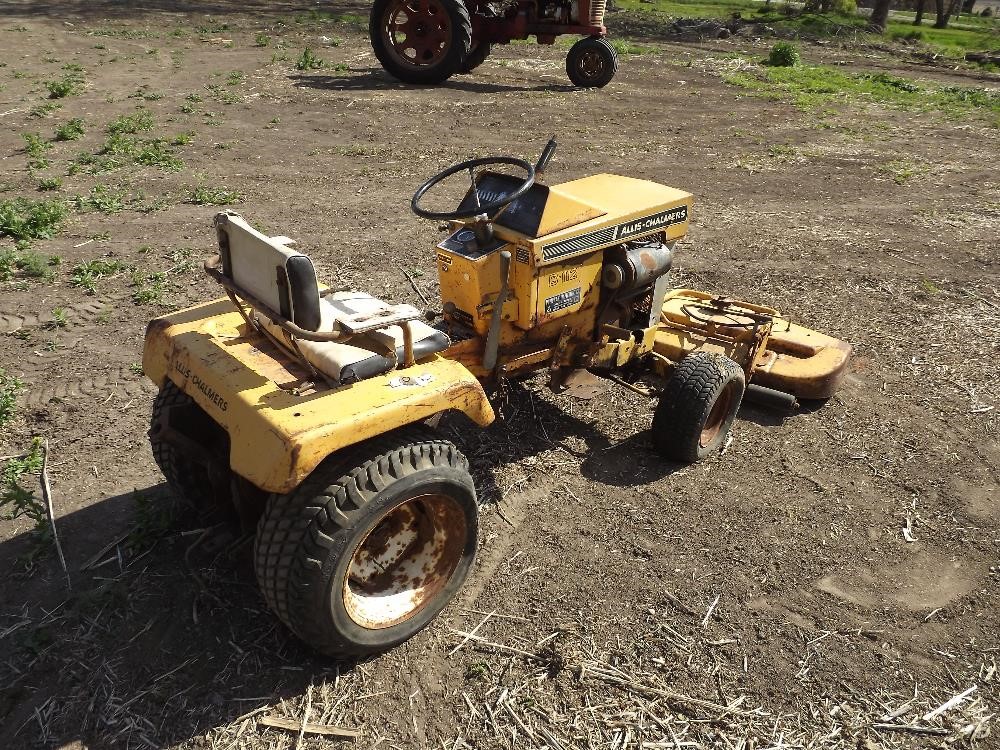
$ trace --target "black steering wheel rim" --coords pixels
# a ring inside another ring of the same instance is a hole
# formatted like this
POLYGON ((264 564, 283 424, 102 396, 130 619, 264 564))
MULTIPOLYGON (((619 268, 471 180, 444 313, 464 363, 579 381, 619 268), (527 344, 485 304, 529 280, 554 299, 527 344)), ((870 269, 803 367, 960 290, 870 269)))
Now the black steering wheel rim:
POLYGON ((491 219, 504 208, 522 196, 534 185, 535 169, 531 162, 513 157, 500 156, 498 157, 485 157, 463 161, 452 166, 433 176, 416 191, 411 201, 411 208, 416 215, 426 219, 441 220, 453 220, 469 218, 485 213, 491 219), (506 165, 521 168, 526 172, 527 176, 520 186, 513 192, 501 199, 480 205, 464 211, 431 211, 421 207, 419 202, 429 190, 449 177, 460 172, 468 170, 472 174, 473 169, 491 165, 506 165))

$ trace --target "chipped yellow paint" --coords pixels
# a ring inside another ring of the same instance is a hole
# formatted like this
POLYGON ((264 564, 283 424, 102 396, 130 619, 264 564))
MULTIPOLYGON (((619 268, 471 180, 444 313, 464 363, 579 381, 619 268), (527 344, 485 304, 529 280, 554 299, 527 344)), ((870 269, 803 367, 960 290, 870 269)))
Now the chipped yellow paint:
POLYGON ((245 322, 228 299, 220 299, 152 320, 147 329, 143 360, 144 372, 161 388, 168 378, 198 403, 230 435, 230 465, 233 471, 267 492, 291 492, 325 458, 340 449, 450 409, 461 411, 483 427, 493 422, 495 414, 479 381, 460 363, 434 354, 402 372, 396 371, 337 388, 318 387, 315 391, 299 396, 287 388, 298 370, 291 357, 247 334, 245 322), (390 386, 402 373, 415 382, 421 376, 431 376, 425 385, 390 386))

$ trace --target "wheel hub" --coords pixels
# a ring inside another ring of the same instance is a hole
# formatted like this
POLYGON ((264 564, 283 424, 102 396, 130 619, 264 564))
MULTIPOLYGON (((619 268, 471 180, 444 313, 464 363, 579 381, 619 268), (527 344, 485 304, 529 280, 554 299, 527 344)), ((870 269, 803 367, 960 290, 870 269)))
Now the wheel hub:
POLYGON ((730 411, 733 395, 731 387, 727 386, 721 392, 712 407, 699 438, 699 443, 702 448, 709 446, 718 435, 730 411))
POLYGON ((464 550, 468 532, 464 514, 457 501, 445 495, 427 494, 403 502, 379 518, 355 550, 349 564, 343 590, 344 607, 351 618, 360 626, 372 629, 387 628, 409 619, 435 598, 445 587, 457 568, 464 550))
POLYGON ((583 54, 580 59, 579 68, 582 73, 589 78, 596 79, 603 73, 604 67, 604 61, 601 55, 595 51, 590 51, 583 54))
POLYGON ((446 55, 451 43, 451 25, 448 15, 438 0, 398 0, 387 8, 382 25, 383 38, 387 46, 401 63, 416 67, 423 67, 436 64, 446 55))

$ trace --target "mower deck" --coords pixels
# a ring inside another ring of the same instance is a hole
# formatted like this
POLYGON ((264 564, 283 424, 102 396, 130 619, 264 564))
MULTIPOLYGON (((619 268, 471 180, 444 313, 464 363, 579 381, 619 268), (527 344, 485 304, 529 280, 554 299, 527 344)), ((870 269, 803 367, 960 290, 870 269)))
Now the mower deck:
POLYGON ((749 375, 752 383, 789 394, 803 400, 819 400, 831 397, 842 380, 852 353, 851 344, 792 322, 775 309, 749 303, 726 300, 725 311, 698 314, 695 310, 704 309, 718 298, 701 291, 678 289, 670 292, 664 301, 660 326, 655 338, 654 351, 676 362, 692 352, 701 350, 721 353, 739 362, 745 360, 736 350, 738 341, 728 342, 727 329, 751 330, 757 316, 770 320, 767 333, 763 332, 764 326, 758 323, 765 342, 756 355, 749 375))

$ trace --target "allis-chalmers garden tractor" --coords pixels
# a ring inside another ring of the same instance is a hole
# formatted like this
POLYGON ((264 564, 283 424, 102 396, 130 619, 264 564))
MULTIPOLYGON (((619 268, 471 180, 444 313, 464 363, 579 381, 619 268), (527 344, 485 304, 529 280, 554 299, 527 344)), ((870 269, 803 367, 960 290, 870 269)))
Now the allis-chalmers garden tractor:
POLYGON ((798 399, 826 399, 836 389, 852 351, 848 344, 791 322, 774 309, 688 289, 670 289, 668 278, 675 244, 687 231, 693 196, 650 181, 602 173, 552 186, 538 181, 556 146, 551 140, 537 164, 510 157, 479 158, 453 165, 421 186, 411 204, 420 217, 447 221, 449 233, 435 248, 442 300, 440 309, 423 313, 408 304, 389 304, 363 292, 335 290, 319 284, 312 262, 285 236, 265 236, 234 212, 217 214, 218 254, 206 262, 206 270, 228 296, 155 319, 148 325, 142 367, 159 388, 149 432, 153 453, 173 492, 198 505, 227 504, 248 530, 256 527, 255 567, 267 603, 292 631, 321 653, 358 655, 390 648, 424 628, 456 593, 469 573, 477 548, 477 496, 466 458, 430 426, 443 412, 461 412, 483 427, 495 420, 487 389, 545 370, 554 389, 572 391, 599 377, 656 400, 650 442, 666 461, 694 462, 723 446, 744 396, 789 408, 798 399), (468 177, 455 210, 428 210, 429 195, 468 177))
POLYGON ((566 61, 567 75, 579 87, 603 87, 613 78, 618 66, 616 51, 606 39, 604 20, 607 0, 375 0, 370 14, 369 31, 374 53, 384 68, 401 81, 416 84, 437 84, 458 73, 469 73, 486 59, 493 44, 505 44, 535 35, 539 44, 553 44, 559 34, 584 35, 569 51, 566 61))

